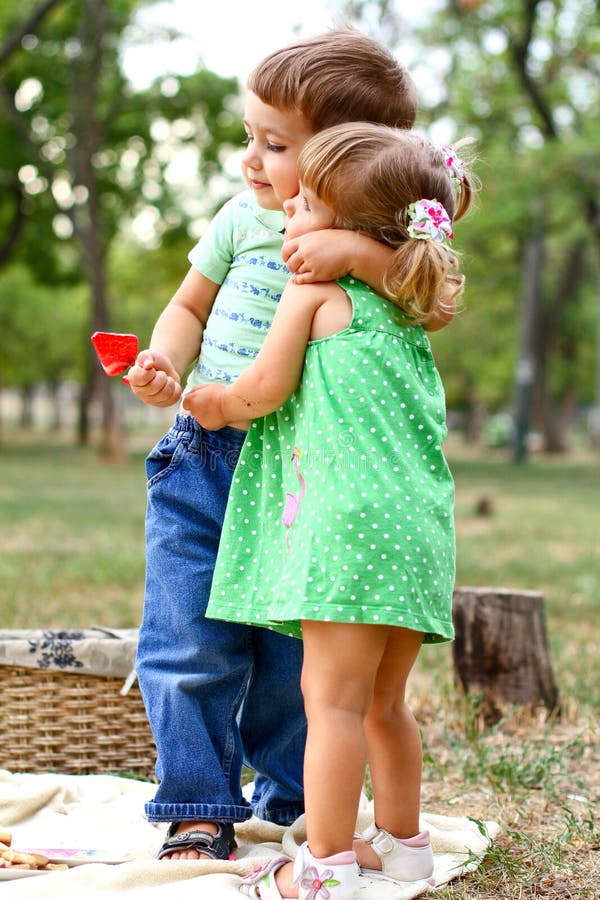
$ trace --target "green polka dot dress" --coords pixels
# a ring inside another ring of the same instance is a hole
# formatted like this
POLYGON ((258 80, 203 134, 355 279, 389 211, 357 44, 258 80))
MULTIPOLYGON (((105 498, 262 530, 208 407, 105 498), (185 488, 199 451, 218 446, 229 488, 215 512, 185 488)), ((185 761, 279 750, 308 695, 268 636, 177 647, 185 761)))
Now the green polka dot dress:
POLYGON ((424 632, 426 643, 453 639, 451 606, 455 572, 455 546, 453 512, 454 483, 441 449, 446 433, 444 392, 425 331, 419 326, 405 326, 397 309, 361 282, 348 277, 338 282, 352 300, 353 314, 350 327, 332 336, 309 343, 300 386, 278 411, 252 423, 235 472, 224 525, 208 611, 210 617, 265 626, 300 638, 302 619, 392 625, 424 632))

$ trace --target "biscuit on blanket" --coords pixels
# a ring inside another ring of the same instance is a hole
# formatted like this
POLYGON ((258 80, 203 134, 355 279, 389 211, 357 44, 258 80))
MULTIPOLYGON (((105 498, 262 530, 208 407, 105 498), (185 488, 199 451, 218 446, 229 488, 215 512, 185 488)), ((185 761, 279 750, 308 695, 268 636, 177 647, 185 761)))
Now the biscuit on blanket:
POLYGON ((35 868, 46 866, 49 862, 48 857, 40 854, 14 850, 7 848, 6 849, 0 848, 0 858, 4 859, 13 866, 20 865, 26 865, 35 868))

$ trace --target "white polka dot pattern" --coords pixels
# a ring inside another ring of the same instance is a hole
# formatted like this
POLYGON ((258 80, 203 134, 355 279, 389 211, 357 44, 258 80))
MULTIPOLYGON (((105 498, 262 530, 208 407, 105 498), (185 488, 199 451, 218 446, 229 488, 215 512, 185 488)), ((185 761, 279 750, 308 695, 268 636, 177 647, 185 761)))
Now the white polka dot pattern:
POLYGON ((300 619, 394 625, 424 632, 426 642, 450 640, 453 636, 451 604, 455 570, 455 546, 453 511, 454 485, 441 448, 446 434, 444 393, 425 332, 420 326, 405 326, 394 307, 360 282, 347 278, 339 281, 352 300, 354 312, 351 326, 336 335, 309 343, 301 384, 293 396, 274 414, 253 422, 234 475, 208 609, 208 616, 270 627, 300 637, 300 619))

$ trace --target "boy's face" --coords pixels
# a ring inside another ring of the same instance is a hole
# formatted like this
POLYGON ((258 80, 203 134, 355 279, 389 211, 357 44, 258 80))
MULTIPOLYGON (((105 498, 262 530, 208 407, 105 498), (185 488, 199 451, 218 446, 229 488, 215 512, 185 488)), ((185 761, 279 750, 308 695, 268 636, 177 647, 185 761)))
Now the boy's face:
POLYGON ((303 186, 300 181, 299 192, 293 199, 285 201, 284 208, 286 215, 286 226, 285 230, 286 240, 311 232, 330 228, 334 220, 334 212, 327 206, 311 191, 303 186))
POLYGON ((300 152, 307 140, 313 135, 313 130, 299 111, 282 111, 261 101, 256 95, 249 91, 245 106, 244 124, 248 138, 248 146, 242 158, 242 173, 258 204, 265 209, 281 210, 285 201, 298 193, 297 163, 300 152))

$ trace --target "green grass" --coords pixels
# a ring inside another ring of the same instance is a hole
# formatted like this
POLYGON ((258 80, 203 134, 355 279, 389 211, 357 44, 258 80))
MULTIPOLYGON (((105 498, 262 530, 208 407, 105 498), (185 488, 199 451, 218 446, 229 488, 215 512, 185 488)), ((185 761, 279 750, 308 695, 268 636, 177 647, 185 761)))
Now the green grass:
POLYGON ((600 460, 598 456, 565 461, 538 459, 524 465, 514 465, 501 456, 481 458, 452 458, 451 463, 457 486, 456 516, 457 522, 457 585, 487 585, 541 591, 545 598, 550 646, 560 672, 563 689, 584 702, 593 700, 600 705, 600 690, 590 697, 590 675, 600 675, 598 613, 600 606, 600 460), (490 501, 492 511, 490 516, 478 516, 475 511, 478 499, 484 496, 490 501))
MULTIPOLYGON (((7 436, 0 448, 2 475, 0 486, 0 605, 5 628, 50 627, 136 627, 143 605, 145 480, 142 448, 120 465, 103 463, 95 449, 83 450, 55 440, 34 440, 22 435, 7 436)), ((598 457, 558 460, 536 459, 524 465, 513 465, 501 454, 477 455, 450 441, 448 454, 456 483, 457 585, 498 586, 541 591, 546 599, 549 640, 562 691, 578 704, 600 703, 600 691, 589 691, 600 672, 597 619, 600 599, 600 462, 598 457), (476 506, 483 497, 492 509, 489 515, 478 515, 476 506)), ((426 647, 422 656, 427 666, 444 670, 448 665, 448 648, 426 647)), ((135 437, 137 447, 148 449, 158 435, 151 432, 135 437)))
MULTIPOLYGON (((447 452, 457 486, 458 585, 506 587, 541 591, 545 597, 551 652, 562 701, 563 717, 550 719, 543 711, 508 709, 503 720, 491 729, 484 726, 476 697, 462 698, 453 681, 449 646, 425 646, 417 665, 411 688, 411 703, 422 729, 424 752, 423 810, 500 822, 503 831, 491 846, 483 867, 435 894, 442 898, 591 898, 597 896, 600 838, 595 814, 600 786, 598 715, 600 703, 600 633, 600 459, 596 456, 549 460, 538 458, 517 467, 497 452, 478 455, 451 441, 447 452), (483 497, 491 508, 489 515, 479 515, 476 508, 483 497)), ((144 452, 159 434, 136 435, 137 452, 123 465, 106 465, 93 449, 81 450, 60 442, 9 435, 0 446, 0 605, 3 629, 54 627, 136 627, 142 611, 144 567, 143 528, 145 500, 144 452)))
POLYGON ((562 624, 586 617, 591 611, 600 586, 600 570, 597 564, 600 541, 600 458, 585 461, 556 463, 544 461, 518 466, 499 460, 452 460, 452 467, 457 485, 458 582, 505 584, 542 591, 562 624), (493 513, 488 517, 477 516, 474 511, 477 500, 482 495, 489 497, 493 513))
POLYGON ((0 601, 5 628, 102 626, 113 627, 131 627, 138 624, 143 602, 145 481, 142 455, 134 457, 123 465, 108 465, 100 460, 95 450, 84 451, 59 444, 42 445, 20 441, 0 446, 0 459, 3 474, 0 486, 0 601))

